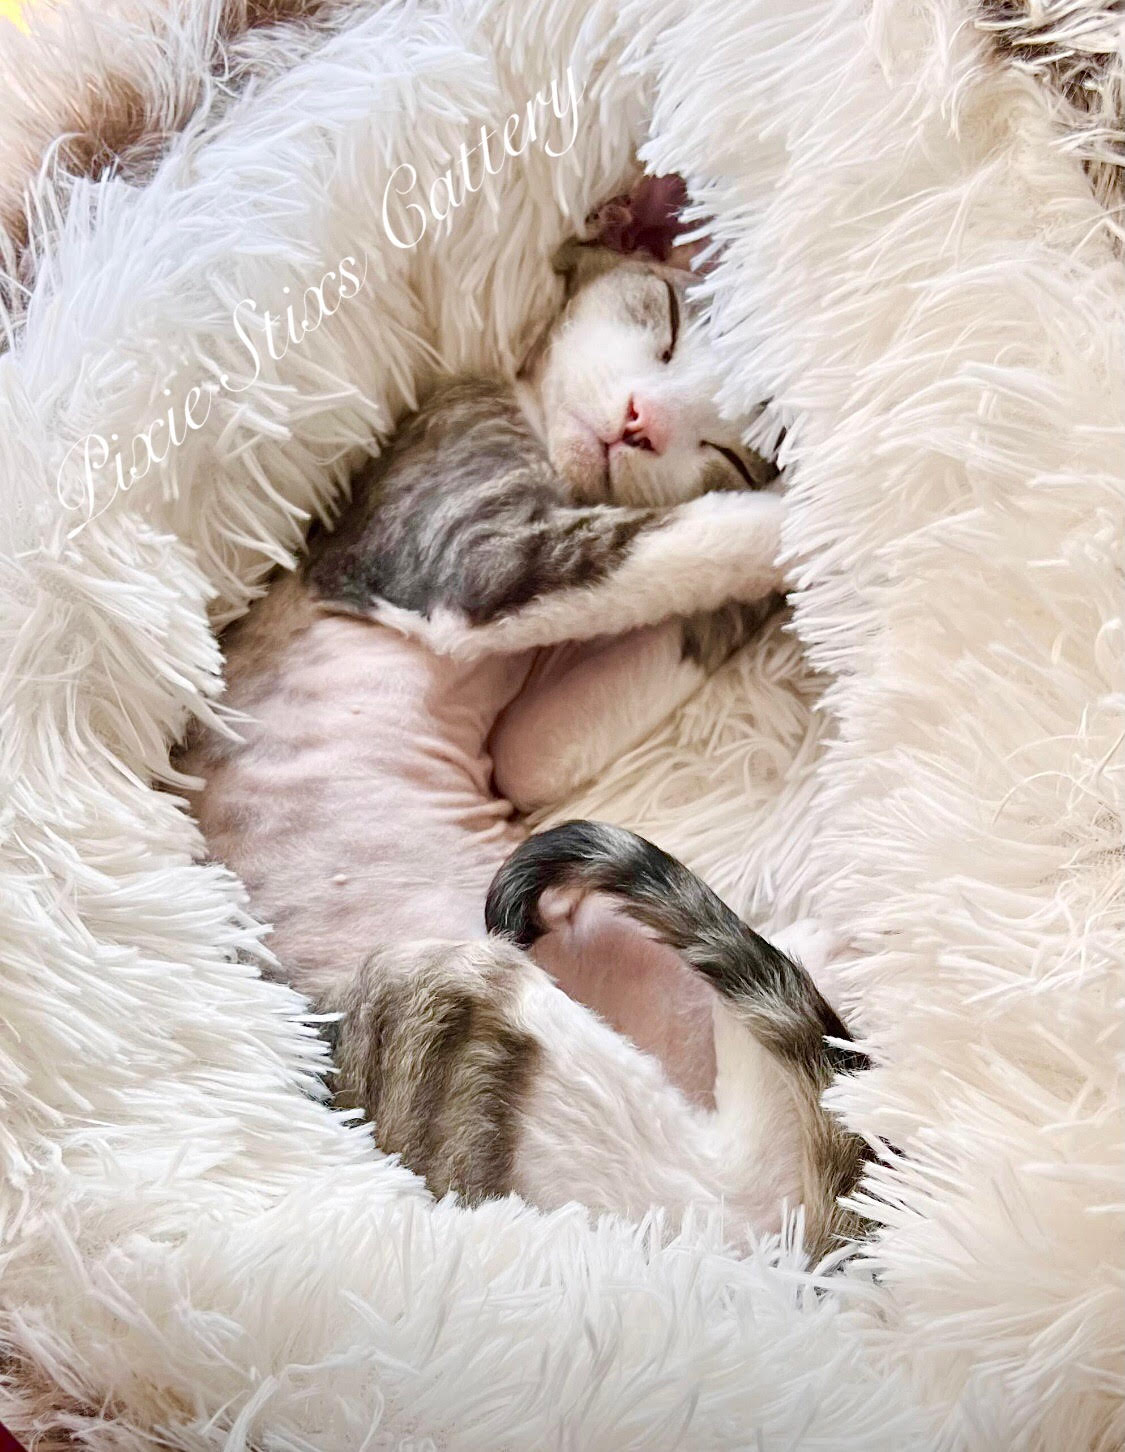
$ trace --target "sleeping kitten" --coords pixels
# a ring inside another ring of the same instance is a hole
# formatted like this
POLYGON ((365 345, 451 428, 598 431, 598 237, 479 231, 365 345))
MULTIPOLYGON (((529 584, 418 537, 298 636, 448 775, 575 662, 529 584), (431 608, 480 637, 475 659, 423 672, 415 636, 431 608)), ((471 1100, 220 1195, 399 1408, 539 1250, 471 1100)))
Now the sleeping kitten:
POLYGON ((558 259, 567 270, 567 305, 534 348, 514 388, 503 380, 461 380, 440 390, 395 438, 393 470, 375 459, 356 484, 358 493, 378 482, 378 511, 352 508, 314 568, 318 588, 338 608, 387 624, 461 658, 603 636, 740 602, 760 602, 781 584, 775 562, 784 504, 775 494, 747 494, 776 478, 776 470, 743 446, 739 427, 722 417, 715 402, 721 380, 716 360, 682 293, 691 274, 574 245, 558 259))
MULTIPOLYGON (((440 389, 356 479, 351 504, 335 533, 314 539, 304 574, 282 577, 226 638, 230 703, 246 715, 240 740, 201 732, 181 763, 206 781, 192 801, 211 851, 241 875, 286 977, 320 1009, 345 1012, 336 1034, 341 1099, 374 1114, 380 1143, 425 1175, 436 1193, 452 1188, 472 1198, 514 1190, 544 1207, 571 1200, 626 1213, 720 1201, 758 1228, 776 1227, 783 1199, 809 1204, 813 1244, 824 1245, 841 1176, 822 1146, 846 1142, 805 1090, 810 1081, 739 1007, 733 1012, 680 956, 683 934, 660 944, 593 895, 562 914, 537 950, 553 979, 514 946, 487 937, 483 906, 493 877, 526 835, 512 811, 557 798, 640 739, 744 639, 758 613, 736 602, 759 602, 776 588, 780 499, 746 490, 764 471, 717 412, 715 364, 690 316, 681 276, 663 268, 580 251, 570 257, 567 304, 516 382, 465 379, 440 389)), ((805 995, 801 1042, 822 1044, 825 1005, 800 969, 789 963, 782 979, 805 995)), ((777 977, 757 983, 752 953, 735 998, 777 994, 777 977)))

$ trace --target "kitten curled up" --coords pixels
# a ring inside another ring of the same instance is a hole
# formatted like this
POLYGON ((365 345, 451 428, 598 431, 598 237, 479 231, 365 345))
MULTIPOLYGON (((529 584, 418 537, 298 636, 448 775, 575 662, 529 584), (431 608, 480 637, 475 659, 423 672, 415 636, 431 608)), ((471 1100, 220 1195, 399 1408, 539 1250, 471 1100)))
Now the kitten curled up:
POLYGON ((470 1199, 515 1192, 544 1209, 572 1201, 630 1215, 721 1203, 737 1224, 776 1230, 784 1205, 806 1204, 808 1244, 820 1251, 851 1224, 836 1202, 857 1176, 863 1147, 820 1108, 819 1090, 861 1056, 824 1040, 847 1035, 805 971, 739 922, 686 868, 626 832, 584 824, 529 839, 515 812, 561 798, 642 738, 746 638, 777 588, 782 499, 753 488, 771 476, 716 408, 717 367, 674 269, 581 247, 567 254, 567 302, 515 380, 466 378, 441 386, 358 477, 337 530, 314 537, 302 572, 281 576, 225 638, 229 703, 242 714, 238 739, 199 727, 178 764, 204 783, 190 798, 210 851, 241 876, 286 978, 322 1011, 343 1014, 333 1027, 338 1099, 373 1118, 379 1143, 424 1176, 436 1194, 453 1189, 470 1199))

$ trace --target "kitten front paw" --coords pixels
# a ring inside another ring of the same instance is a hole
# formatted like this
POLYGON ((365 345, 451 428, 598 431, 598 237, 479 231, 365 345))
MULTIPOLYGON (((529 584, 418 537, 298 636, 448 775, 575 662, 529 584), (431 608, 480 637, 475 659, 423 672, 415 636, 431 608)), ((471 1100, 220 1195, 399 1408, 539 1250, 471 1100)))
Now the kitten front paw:
POLYGON ((701 526, 713 531, 724 552, 735 552, 744 566, 745 589, 738 591, 738 598, 753 600, 774 592, 784 593, 786 586, 786 570, 777 562, 782 548, 782 532, 787 513, 787 504, 783 496, 772 492, 714 491, 697 497, 684 506, 685 512, 699 521, 701 526))

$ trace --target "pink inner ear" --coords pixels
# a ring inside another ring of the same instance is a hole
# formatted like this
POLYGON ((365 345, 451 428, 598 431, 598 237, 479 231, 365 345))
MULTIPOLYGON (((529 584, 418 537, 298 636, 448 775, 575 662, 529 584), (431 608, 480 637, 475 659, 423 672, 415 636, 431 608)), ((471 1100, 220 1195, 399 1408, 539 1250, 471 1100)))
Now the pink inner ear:
POLYGON ((589 240, 623 253, 643 252, 664 263, 670 259, 677 236, 684 226, 680 213, 688 201, 687 185, 678 173, 664 176, 643 175, 629 193, 612 198, 595 211, 588 220, 592 232, 589 240))

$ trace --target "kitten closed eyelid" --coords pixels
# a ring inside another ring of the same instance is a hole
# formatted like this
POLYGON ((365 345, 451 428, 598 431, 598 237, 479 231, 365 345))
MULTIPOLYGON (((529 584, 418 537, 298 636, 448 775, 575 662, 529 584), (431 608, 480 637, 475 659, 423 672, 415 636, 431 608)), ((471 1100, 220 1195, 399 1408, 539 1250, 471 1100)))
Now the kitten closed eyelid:
POLYGON ((714 450, 723 456, 739 474, 749 488, 758 488, 746 465, 733 450, 705 440, 701 442, 701 447, 714 450))
POLYGON ((667 291, 669 307, 670 335, 670 342, 668 348, 661 354, 661 361, 666 364, 672 359, 678 339, 680 327, 680 316, 679 301, 674 287, 671 282, 665 279, 665 286, 667 291))

